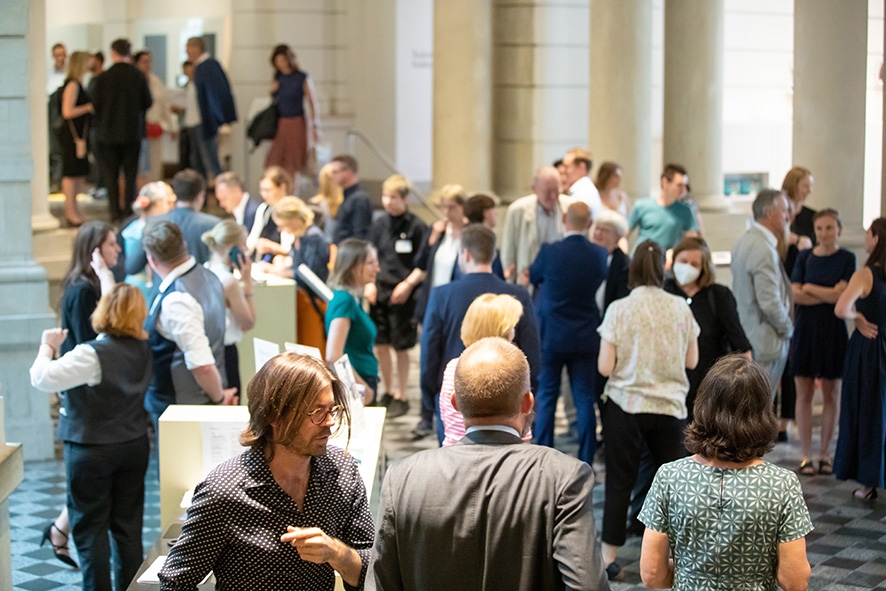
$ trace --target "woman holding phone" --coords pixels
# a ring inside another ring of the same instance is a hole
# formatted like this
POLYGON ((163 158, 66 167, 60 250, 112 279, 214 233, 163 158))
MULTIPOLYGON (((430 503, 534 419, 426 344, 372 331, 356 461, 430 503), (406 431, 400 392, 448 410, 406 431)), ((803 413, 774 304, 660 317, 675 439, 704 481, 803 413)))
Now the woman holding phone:
POLYGON ((242 340, 243 334, 254 327, 256 315, 253 299, 251 276, 252 260, 244 254, 246 237, 244 228, 231 219, 220 221, 212 230, 202 234, 202 240, 209 248, 211 256, 204 266, 215 274, 222 283, 225 299, 226 310, 225 349, 225 363, 228 387, 242 391, 239 370, 239 356, 236 345, 242 340), (236 278, 232 272, 234 268, 239 269, 240 281, 236 278))

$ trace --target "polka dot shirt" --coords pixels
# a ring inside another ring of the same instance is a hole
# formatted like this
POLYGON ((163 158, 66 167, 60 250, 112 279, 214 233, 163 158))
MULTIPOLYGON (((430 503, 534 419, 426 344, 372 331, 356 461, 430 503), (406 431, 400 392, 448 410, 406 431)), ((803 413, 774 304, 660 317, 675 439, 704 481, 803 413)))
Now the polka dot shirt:
POLYGON ((302 528, 317 527, 357 551, 363 564, 358 588, 344 584, 346 589, 362 589, 374 539, 374 530, 364 485, 354 459, 338 448, 329 445, 326 455, 312 458, 303 512, 299 512, 295 501, 277 485, 262 454, 250 450, 218 466, 195 489, 193 500, 179 538, 160 573, 161 590, 195 590, 199 582, 212 570, 215 574, 218 590, 332 590, 336 581, 331 565, 303 561, 294 547, 279 540, 289 525, 302 528))

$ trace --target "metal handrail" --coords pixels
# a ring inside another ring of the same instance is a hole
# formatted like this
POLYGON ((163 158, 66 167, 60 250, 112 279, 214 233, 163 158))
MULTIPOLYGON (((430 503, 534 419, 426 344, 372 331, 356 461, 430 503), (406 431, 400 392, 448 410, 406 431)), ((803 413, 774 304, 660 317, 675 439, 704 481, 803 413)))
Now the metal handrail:
MULTIPOLYGON (((355 128, 350 128, 347 133, 348 139, 349 153, 354 154, 356 150, 356 139, 360 138, 363 142, 381 163, 393 174, 402 174, 397 168, 393 161, 389 158, 362 132, 355 128)), ((422 205, 437 217, 442 217, 443 215, 440 209, 435 205, 421 192, 413 187, 411 191, 422 205)))

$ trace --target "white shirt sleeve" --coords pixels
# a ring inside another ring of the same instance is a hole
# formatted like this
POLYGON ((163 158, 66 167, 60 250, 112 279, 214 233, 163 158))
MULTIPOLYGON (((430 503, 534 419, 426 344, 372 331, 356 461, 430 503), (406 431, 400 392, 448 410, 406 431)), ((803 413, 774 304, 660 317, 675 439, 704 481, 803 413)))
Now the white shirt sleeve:
POLYGON ((208 338, 205 333, 203 309, 192 295, 182 292, 172 292, 163 300, 157 323, 157 329, 161 336, 173 341, 184 354, 185 365, 191 372, 194 368, 216 364, 208 338))
POLYGON ((32 387, 45 392, 55 392, 67 390, 85 384, 91 386, 99 385, 102 379, 101 365, 94 349, 89 344, 80 344, 57 360, 53 360, 41 350, 30 369, 30 378, 32 387))

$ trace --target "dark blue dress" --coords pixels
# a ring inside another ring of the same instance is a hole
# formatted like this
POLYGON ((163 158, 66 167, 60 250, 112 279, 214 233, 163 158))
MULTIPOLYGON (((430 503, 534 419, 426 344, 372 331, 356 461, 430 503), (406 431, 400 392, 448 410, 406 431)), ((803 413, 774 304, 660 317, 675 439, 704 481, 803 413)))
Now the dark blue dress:
MULTIPOLYGON (((822 303, 814 305, 798 305, 790 354, 792 375, 809 378, 838 379, 842 377, 848 338, 845 322, 834 315, 835 304, 822 303)), ((848 282, 855 270, 856 261, 853 253, 843 249, 827 256, 814 256, 812 248, 800 252, 793 269, 791 279, 792 283, 808 283, 824 287, 832 287, 842 280, 848 282)))
POLYGON ((877 339, 868 339, 855 330, 849 342, 844 368, 838 440, 835 457, 834 473, 839 480, 855 480, 864 486, 884 488, 884 444, 886 440, 886 418, 884 414, 886 393, 886 278, 881 268, 872 266, 873 283, 870 295, 856 301, 856 310, 865 316, 867 320, 878 325, 879 333, 877 339))

